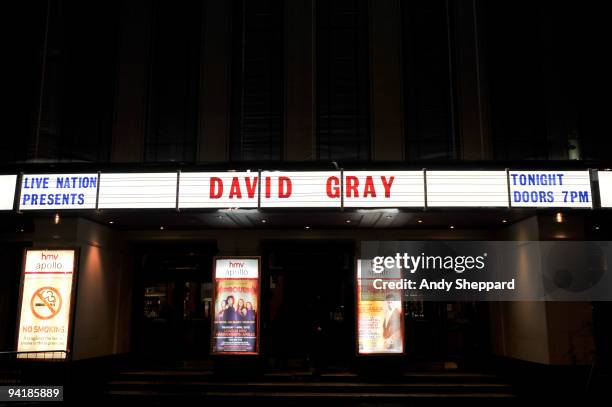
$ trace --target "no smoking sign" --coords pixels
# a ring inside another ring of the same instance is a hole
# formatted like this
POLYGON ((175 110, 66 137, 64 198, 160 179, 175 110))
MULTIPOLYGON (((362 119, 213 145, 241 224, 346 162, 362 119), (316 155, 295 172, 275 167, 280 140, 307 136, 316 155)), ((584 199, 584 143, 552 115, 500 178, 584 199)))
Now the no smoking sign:
POLYGON ((62 298, 58 290, 54 287, 46 286, 48 287, 43 287, 36 290, 31 299, 31 309, 33 314, 39 319, 46 320, 53 318, 59 313, 62 305, 62 298))

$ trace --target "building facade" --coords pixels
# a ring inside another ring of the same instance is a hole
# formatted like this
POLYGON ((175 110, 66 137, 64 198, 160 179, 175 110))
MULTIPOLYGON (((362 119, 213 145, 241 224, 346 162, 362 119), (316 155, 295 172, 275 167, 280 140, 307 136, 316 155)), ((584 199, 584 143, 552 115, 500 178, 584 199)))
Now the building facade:
MULTIPOLYGON (((592 94, 598 88, 596 26, 588 24, 587 8, 526 2, 355 0, 115 1, 87 4, 67 0, 31 3, 16 13, 21 44, 15 55, 12 136, 0 139, 1 174, 18 175, 13 208, 2 212, 2 254, 6 268, 0 288, 0 349, 16 349, 24 248, 79 249, 69 352, 73 360, 123 354, 146 358, 205 359, 210 358, 214 256, 259 256, 261 260, 260 356, 270 368, 304 364, 313 351, 312 331, 322 328, 325 366, 351 366, 358 360, 356 344, 355 266, 363 241, 433 240, 607 240, 609 215, 593 192, 589 209, 530 208, 473 206, 357 207, 273 208, 258 203, 253 208, 205 207, 186 209, 174 207, 103 207, 97 195, 93 209, 23 210, 24 181, 27 174, 95 174, 99 183, 105 174, 177 173, 204 172, 252 171, 262 180, 265 171, 405 171, 606 170, 610 165, 605 135, 598 125, 601 111, 592 94)), ((598 317, 610 314, 605 305, 586 302, 404 302, 405 363, 453 361, 464 365, 497 357, 548 365, 592 364, 594 355, 605 356, 609 328, 601 327, 598 317)), ((596 191, 597 178, 588 179, 596 191)))

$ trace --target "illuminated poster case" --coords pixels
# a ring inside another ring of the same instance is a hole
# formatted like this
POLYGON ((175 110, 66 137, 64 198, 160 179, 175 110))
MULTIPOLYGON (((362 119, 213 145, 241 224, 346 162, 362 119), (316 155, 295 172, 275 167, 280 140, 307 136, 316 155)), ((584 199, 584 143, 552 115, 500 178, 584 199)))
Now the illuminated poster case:
POLYGON ((78 256, 76 249, 26 249, 20 291, 20 305, 17 338, 17 352, 33 352, 20 354, 18 358, 37 359, 65 359, 69 349, 69 339, 72 328, 73 300, 76 277, 76 264, 78 256))
POLYGON ((0 175, 0 211, 7 210, 13 210, 15 195, 15 191, 17 180, 17 175, 0 175))
POLYGON ((236 257, 215 257, 213 273, 213 314, 211 320, 212 324, 211 355, 259 355, 259 344, 260 285, 260 257, 236 257))
MULTIPOLYGON (((397 355, 405 354, 404 343, 404 317, 401 296, 401 292, 392 292, 385 290, 375 290, 371 282, 382 277, 372 274, 371 261, 358 259, 356 270, 356 305, 357 313, 356 324, 357 354, 362 356, 373 355, 397 355)), ((389 275, 384 278, 394 278, 389 275)))

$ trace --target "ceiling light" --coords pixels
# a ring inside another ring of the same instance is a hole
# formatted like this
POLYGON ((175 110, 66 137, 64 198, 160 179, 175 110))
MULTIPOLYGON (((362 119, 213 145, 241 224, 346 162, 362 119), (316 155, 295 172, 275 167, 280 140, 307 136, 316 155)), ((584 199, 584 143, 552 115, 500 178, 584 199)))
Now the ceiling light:
POLYGON ((369 214, 370 213, 384 213, 388 214, 399 213, 399 209, 397 208, 386 208, 384 209, 357 209, 356 212, 359 213, 369 214))

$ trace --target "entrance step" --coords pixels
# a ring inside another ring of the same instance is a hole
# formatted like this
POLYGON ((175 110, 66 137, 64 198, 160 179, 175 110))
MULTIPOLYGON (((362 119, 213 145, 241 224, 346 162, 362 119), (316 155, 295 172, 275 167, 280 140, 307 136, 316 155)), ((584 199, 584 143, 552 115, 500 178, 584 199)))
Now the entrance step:
POLYGON ((19 384, 19 379, 21 376, 21 371, 15 370, 6 370, 2 369, 4 370, 0 370, 0 386, 4 386, 13 385, 19 384))
POLYGON ((345 373, 324 374, 316 376, 298 375, 294 372, 284 375, 279 372, 250 378, 238 378, 220 377, 207 370, 135 370, 118 373, 107 385, 106 396, 113 401, 145 400, 155 402, 172 399, 229 401, 248 400, 256 397, 259 401, 300 402, 323 400, 343 400, 350 404, 354 402, 402 402, 437 399, 510 400, 515 398, 516 394, 512 386, 493 375, 465 372, 411 372, 399 377, 384 379, 377 379, 360 377, 349 372, 345 373))
MULTIPOLYGON (((211 369, 204 370, 186 369, 145 369, 124 371, 117 374, 114 379, 119 382, 140 381, 182 381, 187 380, 198 381, 211 381, 216 382, 230 380, 227 376, 217 374, 211 369)), ((441 383, 445 382, 466 383, 472 383, 476 382, 489 383, 499 380, 498 376, 491 374, 455 371, 450 372, 440 371, 438 372, 407 372, 397 376, 378 377, 378 381, 371 377, 367 377, 366 381, 391 383, 398 382, 409 382, 413 383, 426 382, 432 382, 441 383)), ((261 380, 273 382, 300 382, 304 381, 329 382, 342 381, 350 383, 363 381, 365 378, 351 371, 322 373, 315 376, 312 371, 305 370, 301 371, 269 372, 262 375, 261 380)), ((253 378, 248 376, 247 380, 253 378)))

